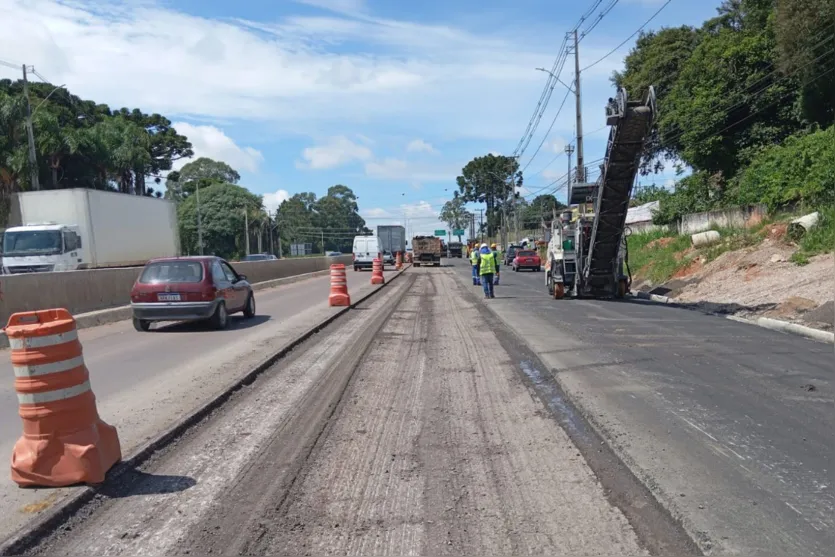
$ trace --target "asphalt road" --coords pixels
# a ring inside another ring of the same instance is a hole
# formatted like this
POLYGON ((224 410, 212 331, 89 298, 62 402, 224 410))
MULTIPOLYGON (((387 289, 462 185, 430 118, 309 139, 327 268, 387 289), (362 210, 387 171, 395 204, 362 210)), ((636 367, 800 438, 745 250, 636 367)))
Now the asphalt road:
POLYGON ((461 555, 522 554, 643 555, 647 553, 625 515, 608 500, 606 491, 572 442, 531 387, 507 338, 482 319, 476 298, 465 295, 448 269, 413 269, 360 310, 352 312, 327 328, 327 342, 308 342, 264 374, 245 391, 130 478, 107 487, 97 501, 86 506, 32 554, 158 555, 211 554, 238 555, 461 555))
MULTIPOLYGON (((201 324, 172 324, 148 333, 137 333, 129 320, 81 330, 79 334, 99 412, 105 421, 117 427, 124 455, 153 437, 210 399, 295 338, 337 312, 337 308, 328 308, 329 276, 324 276, 256 292, 257 316, 249 321, 239 314, 232 316, 228 330, 214 331, 201 324)), ((7 478, 0 485, 0 540, 35 514, 47 508, 64 495, 66 491, 21 490, 7 478)), ((0 454, 9 459, 14 443, 22 433, 8 349, 0 352, 0 375, 6 379, 0 385, 0 454)), ((370 284, 371 273, 348 271, 349 292, 355 297, 374 288, 370 284)))
MULTIPOLYGON (((703 550, 718 554, 831 555, 835 542, 835 394, 833 346, 694 311, 636 301, 552 300, 546 294, 543 273, 514 273, 506 269, 494 300, 482 301, 535 350, 566 392, 638 476, 681 521, 703 550)), ((452 270, 462 285, 470 282, 468 264, 454 259, 452 270)))

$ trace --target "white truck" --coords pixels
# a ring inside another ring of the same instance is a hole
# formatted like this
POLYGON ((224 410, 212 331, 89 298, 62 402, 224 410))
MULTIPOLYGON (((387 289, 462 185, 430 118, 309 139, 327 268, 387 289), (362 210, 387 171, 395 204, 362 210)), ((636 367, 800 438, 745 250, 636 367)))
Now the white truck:
POLYGON ((153 258, 179 255, 180 247, 175 203, 171 201, 81 188, 18 193, 13 196, 9 224, 3 234, 2 253, 2 273, 9 274, 61 271, 98 268, 140 266, 153 258))

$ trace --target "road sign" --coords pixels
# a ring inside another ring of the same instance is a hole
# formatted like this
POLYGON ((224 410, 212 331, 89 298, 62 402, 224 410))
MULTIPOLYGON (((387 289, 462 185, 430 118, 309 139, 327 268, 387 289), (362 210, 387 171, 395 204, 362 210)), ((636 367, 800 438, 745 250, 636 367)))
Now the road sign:
POLYGON ((465 233, 466 232, 462 229, 455 229, 454 231, 453 229, 452 235, 457 236, 463 236, 465 233))
POLYGON ((447 236, 447 231, 445 230, 435 230, 434 235, 438 237, 443 237, 447 236))

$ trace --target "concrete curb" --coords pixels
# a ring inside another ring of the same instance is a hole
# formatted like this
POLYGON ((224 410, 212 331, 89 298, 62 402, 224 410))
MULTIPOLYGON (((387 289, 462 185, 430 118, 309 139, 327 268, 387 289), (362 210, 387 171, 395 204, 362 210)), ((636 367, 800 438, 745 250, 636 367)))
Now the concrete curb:
POLYGON ((376 294, 405 272, 410 267, 405 265, 402 270, 387 278, 385 283, 354 300, 349 307, 339 308, 337 312, 289 342, 276 353, 266 358, 248 373, 233 383, 216 396, 170 427, 158 436, 135 450, 131 455, 115 465, 108 473, 104 483, 94 486, 84 486, 76 493, 59 502, 42 516, 10 536, 0 544, 0 555, 20 555, 65 521, 77 510, 95 498, 101 487, 116 480, 130 470, 138 467, 153 455, 189 429, 206 418, 227 401, 237 392, 254 381, 263 373, 301 344, 343 315, 376 294))
MULTIPOLYGON (((77 329, 83 329, 131 319, 132 314, 130 305, 124 305, 75 315, 77 329)), ((308 279, 328 275, 330 270, 326 270, 318 271, 260 282, 252 284, 253 290, 256 291, 273 288, 284 285, 288 285, 308 279)), ((1 329, 0 331, 0 349, 4 349, 9 347, 8 339, 1 329)))
MULTIPOLYGON (((835 343, 835 333, 776 319, 764 317, 752 318, 746 318, 733 315, 723 315, 723 317, 734 321, 753 325, 772 330, 796 335, 826 343, 835 343)), ((670 305, 677 307, 699 311, 698 308, 683 305, 668 297, 638 291, 631 293, 635 298, 652 302, 670 305)), ((707 312, 701 312, 710 315, 718 315, 718 314, 707 312)))

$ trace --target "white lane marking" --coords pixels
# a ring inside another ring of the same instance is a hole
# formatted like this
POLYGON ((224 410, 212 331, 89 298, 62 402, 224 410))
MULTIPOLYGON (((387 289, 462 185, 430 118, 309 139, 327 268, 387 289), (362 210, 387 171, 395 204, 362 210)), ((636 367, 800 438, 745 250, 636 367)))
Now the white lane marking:
POLYGON ((791 504, 787 502, 785 502, 786 505, 798 514, 802 516, 802 512, 795 507, 791 504))
POLYGON ((671 411, 675 414, 685 422, 692 427, 705 435, 715 442, 719 443, 718 439, 706 431, 689 420, 678 413, 674 411, 671 411))

